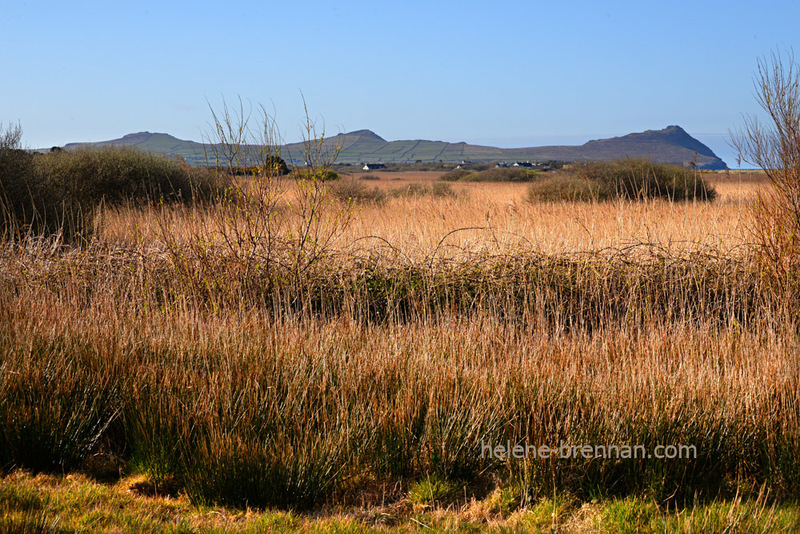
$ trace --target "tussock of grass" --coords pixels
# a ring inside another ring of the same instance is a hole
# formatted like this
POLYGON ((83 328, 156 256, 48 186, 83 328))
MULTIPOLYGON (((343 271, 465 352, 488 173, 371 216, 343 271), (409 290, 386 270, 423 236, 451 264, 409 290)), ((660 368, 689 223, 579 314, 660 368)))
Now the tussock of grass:
POLYGON ((36 470, 75 469, 95 447, 117 416, 121 407, 120 391, 121 387, 114 370, 92 353, 99 348, 63 340, 48 340, 44 338, 32 338, 26 346, 3 345, 10 358, 24 364, 17 372, 9 371, 0 384, 0 469, 22 466, 36 470))
POLYGON ((456 197, 457 194, 448 183, 439 182, 427 185, 413 183, 401 188, 397 188, 390 191, 390 195, 397 197, 422 197, 429 196, 442 198, 451 197, 456 197))
POLYGON ((341 179, 340 175, 332 169, 313 169, 295 168, 291 174, 294 179, 301 180, 311 181, 315 180, 332 182, 341 179))
POLYGON ((60 232, 66 240, 89 236, 95 229, 97 209, 102 205, 114 206, 129 202, 137 204, 164 201, 169 202, 211 198, 220 194, 229 181, 223 176, 205 169, 191 169, 175 160, 127 147, 109 147, 95 150, 84 149, 75 151, 64 150, 35 156, 19 150, 0 149, 0 232, 8 238, 19 238, 28 234, 46 236, 60 232))
POLYGON ((636 200, 662 198, 674 201, 694 200, 709 201, 716 199, 716 190, 706 183, 700 173, 690 169, 672 165, 654 163, 647 160, 628 159, 608 162, 596 162, 576 164, 569 169, 550 175, 531 185, 528 191, 528 199, 532 201, 556 201, 560 200, 603 201, 622 198, 636 200))
POLYGON ((505 168, 499 167, 476 171, 471 171, 464 169, 459 169, 451 171, 442 175, 440 179, 444 181, 477 182, 529 182, 537 180, 541 176, 537 172, 520 168, 505 168))
POLYGON ((433 197, 441 198, 456 197, 457 194, 448 183, 438 182, 428 185, 416 183, 412 183, 402 187, 390 189, 388 192, 378 187, 369 187, 360 180, 350 179, 337 182, 332 185, 330 190, 334 197, 340 201, 346 203, 383 205, 390 198, 408 198, 433 197))
POLYGON ((342 202, 351 203, 368 203, 383 204, 387 199, 386 193, 381 189, 377 187, 369 187, 361 181, 354 179, 348 179, 335 182, 330 189, 333 195, 342 202))

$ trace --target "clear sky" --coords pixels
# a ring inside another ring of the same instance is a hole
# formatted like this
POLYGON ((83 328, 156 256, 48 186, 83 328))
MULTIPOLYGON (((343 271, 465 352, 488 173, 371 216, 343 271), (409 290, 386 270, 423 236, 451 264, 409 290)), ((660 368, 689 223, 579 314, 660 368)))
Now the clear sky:
POLYGON ((47 147, 71 142, 107 140, 138 131, 163 132, 199 142, 209 130, 209 103, 218 109, 223 99, 262 104, 274 115, 285 141, 299 141, 303 108, 302 91, 312 116, 330 134, 368 128, 387 139, 425 139, 489 144, 502 147, 581 143, 587 140, 677 124, 709 145, 731 165, 723 137, 742 122, 742 114, 757 113, 752 84, 757 59, 777 49, 800 49, 800 0, 541 1, 314 1, 310 0, 256 1, 7 1, 0 18, 0 122, 21 122, 26 147, 47 147))

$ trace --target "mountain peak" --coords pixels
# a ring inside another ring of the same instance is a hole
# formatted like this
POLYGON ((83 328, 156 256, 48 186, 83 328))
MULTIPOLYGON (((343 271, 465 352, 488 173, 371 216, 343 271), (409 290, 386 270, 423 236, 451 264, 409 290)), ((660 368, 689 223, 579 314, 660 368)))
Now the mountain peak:
POLYGON ((153 134, 148 131, 143 131, 124 135, 119 141, 126 143, 136 143, 143 142, 150 138, 153 134))
POLYGON ((386 142, 386 140, 376 134, 372 131, 368 129, 362 129, 343 134, 344 135, 350 137, 357 137, 361 140, 372 140, 377 141, 386 142))
POLYGON ((652 131, 653 134, 661 138, 662 141, 677 145, 694 151, 703 156, 716 157, 713 151, 707 146, 687 133, 683 128, 677 125, 671 125, 659 131, 652 131))
MULTIPOLYGON (((589 141, 583 147, 590 150, 605 150, 612 146, 616 146, 619 152, 630 154, 642 154, 646 155, 650 153, 649 147, 660 146, 659 152, 665 154, 665 147, 671 147, 717 160, 719 159, 710 148, 690 135, 681 127, 677 125, 671 125, 661 130, 647 130, 643 132, 631 133, 623 136, 606 139, 589 141)), ((720 160, 713 162, 709 168, 725 168, 725 163, 720 160)), ((654 152, 650 156, 658 159, 654 152)))

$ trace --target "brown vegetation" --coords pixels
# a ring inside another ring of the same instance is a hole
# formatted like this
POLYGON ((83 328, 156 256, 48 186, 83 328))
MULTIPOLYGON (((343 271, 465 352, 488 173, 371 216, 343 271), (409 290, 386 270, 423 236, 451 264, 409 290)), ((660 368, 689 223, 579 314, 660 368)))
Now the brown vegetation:
MULTIPOLYGON (((323 136, 309 135, 307 166, 284 177, 260 164, 255 175, 231 179, 221 195, 189 202, 97 205, 92 238, 67 246, 56 236, 21 234, 0 245, 0 467, 3 471, 82 472, 101 477, 134 473, 153 494, 183 495, 194 503, 289 509, 402 506, 439 507, 482 501, 499 515, 551 498, 586 503, 597 497, 642 498, 658 507, 680 507, 723 499, 753 498, 763 513, 765 498, 790 501, 800 492, 800 386, 797 362, 800 288, 797 277, 763 269, 763 242, 752 243, 746 222, 763 183, 726 174, 707 176, 719 195, 715 202, 680 196, 621 195, 608 202, 526 201, 525 183, 455 183, 325 180, 330 161, 319 154, 323 136), (492 457, 485 452, 500 444, 540 447, 629 445, 653 453, 658 446, 689 446, 695 455, 685 458, 492 457)), ((247 132, 226 114, 221 132, 247 132)), ((232 152, 244 140, 228 134, 232 152)), ((240 167, 235 157, 216 158, 240 167)))
POLYGON ((525 185, 465 184, 459 197, 399 196, 354 208, 324 196, 327 184, 312 185, 287 178, 262 184, 249 180, 234 203, 106 208, 96 239, 76 250, 38 240, 4 245, 0 308, 4 376, 1 391, 3 465, 41 469, 80 469, 89 455, 100 453, 119 459, 121 469, 142 471, 155 485, 174 486, 199 502, 305 507, 349 496, 379 480, 411 481, 429 474, 474 488, 496 485, 512 488, 520 505, 557 488, 581 496, 645 492, 659 499, 728 494, 767 483, 775 495, 793 495, 798 480, 793 336, 796 301, 775 290, 751 268, 737 216, 748 201, 738 186, 721 183, 719 203, 644 202, 533 204, 521 201, 525 185), (481 457, 481 441, 555 445, 569 443, 693 444, 701 455, 693 461, 616 463, 569 460, 499 462, 481 457))

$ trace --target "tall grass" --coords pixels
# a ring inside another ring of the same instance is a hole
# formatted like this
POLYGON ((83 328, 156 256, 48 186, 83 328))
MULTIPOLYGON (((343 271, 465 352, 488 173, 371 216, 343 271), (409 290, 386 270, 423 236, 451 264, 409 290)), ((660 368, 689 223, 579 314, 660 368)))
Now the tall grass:
POLYGON ((528 500, 557 489, 585 497, 638 493, 685 502, 698 496, 712 498, 766 485, 776 496, 795 496, 800 478, 795 327, 797 299, 787 300, 743 258, 727 254, 684 256, 653 248, 575 256, 474 257, 464 262, 425 261, 389 266, 377 258, 326 256, 300 275, 279 268, 254 280, 224 250, 196 257, 193 248, 183 248, 180 263, 167 251, 110 249, 100 242, 71 254, 31 241, 26 248, 8 243, 2 250, 0 429, 4 468, 79 469, 87 457, 106 448, 158 484, 183 490, 195 501, 305 509, 325 502, 377 479, 404 483, 425 477, 476 484, 495 479, 521 488, 528 500), (683 460, 494 459, 482 455, 482 443, 554 445, 569 444, 695 445, 698 458, 683 460))
POLYGON ((0 468, 5 469, 17 466, 35 470, 72 469, 78 466, 94 449, 120 413, 120 395, 123 389, 113 368, 108 368, 111 363, 90 353, 102 348, 65 339, 33 336, 27 339, 25 345, 9 345, 7 338, 3 336, 4 378, 0 386, 0 468), (21 367, 9 367, 10 362, 17 362, 21 367))

